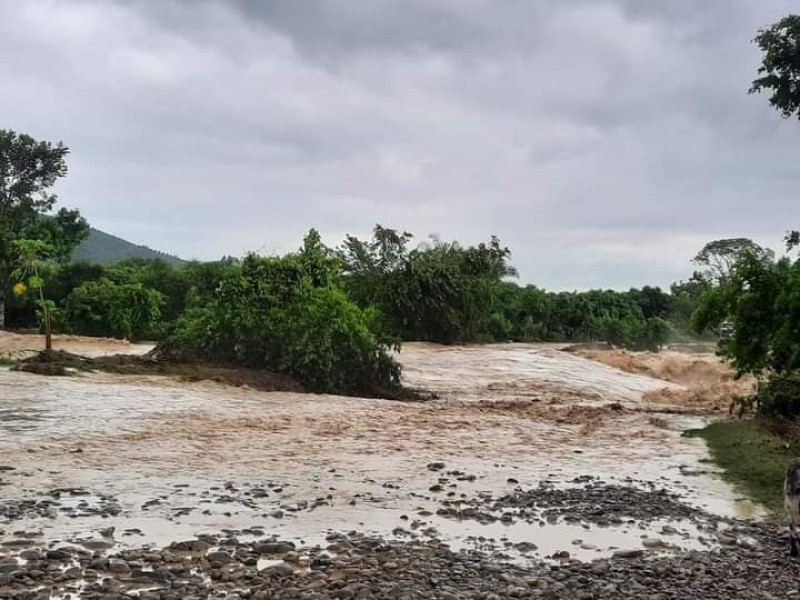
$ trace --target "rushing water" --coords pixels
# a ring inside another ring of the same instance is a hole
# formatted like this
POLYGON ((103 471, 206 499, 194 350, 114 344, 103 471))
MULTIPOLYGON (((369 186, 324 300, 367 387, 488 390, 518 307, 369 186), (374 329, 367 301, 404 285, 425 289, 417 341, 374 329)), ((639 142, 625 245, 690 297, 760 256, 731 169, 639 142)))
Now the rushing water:
MULTIPOLYGON (((432 460, 475 477, 473 481, 458 481, 456 491, 469 497, 536 485, 542 480, 567 481, 584 473, 622 482, 626 478, 655 482, 681 493, 688 502, 724 515, 755 516, 759 509, 741 499, 699 460, 708 458, 701 441, 680 438, 680 429, 697 424, 696 420, 665 415, 655 419, 641 398, 643 393, 672 385, 665 382, 628 374, 550 347, 517 344, 452 348, 409 343, 400 355, 407 384, 438 392, 442 400, 416 404, 293 393, 264 393, 212 384, 189 384, 160 378, 92 375, 69 378, 49 378, 0 370, 0 464, 15 468, 0 474, 0 490, 7 499, 39 498, 55 488, 83 488, 89 496, 77 496, 71 512, 51 517, 31 514, 0 532, 0 542, 21 530, 43 533, 44 539, 81 540, 112 524, 117 530, 117 542, 130 545, 166 543, 202 532, 262 527, 266 533, 320 542, 326 531, 366 530, 386 534, 417 519, 419 529, 457 545, 479 544, 478 537, 536 542, 542 553, 563 549, 588 559, 613 547, 638 546, 643 535, 656 535, 663 522, 645 531, 619 528, 587 531, 578 525, 483 525, 436 518, 437 494, 428 490, 441 476, 425 468, 432 460), (92 503, 113 502, 120 510, 113 516, 91 514, 92 503), (578 539, 598 549, 582 550, 573 543, 578 539), (633 410, 614 411, 613 403, 633 410)), ((697 530, 680 537, 679 546, 696 547, 697 530)))

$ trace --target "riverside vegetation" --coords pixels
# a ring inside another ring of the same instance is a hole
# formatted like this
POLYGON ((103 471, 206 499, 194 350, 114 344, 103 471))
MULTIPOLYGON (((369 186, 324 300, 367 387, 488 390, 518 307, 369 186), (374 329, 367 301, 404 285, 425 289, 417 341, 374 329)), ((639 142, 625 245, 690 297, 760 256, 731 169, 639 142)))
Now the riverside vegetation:
POLYGON ((299 250, 282 256, 249 256, 175 266, 161 260, 130 259, 107 266, 69 260, 73 251, 89 232, 88 224, 77 211, 53 211, 57 199, 49 190, 66 172, 67 147, 9 131, 0 131, 0 309, 9 328, 35 328, 75 334, 158 341, 158 355, 171 360, 213 360, 292 376, 309 391, 395 397, 400 391, 400 368, 391 354, 404 341, 430 341, 444 344, 501 341, 546 341, 575 342, 599 340, 634 349, 658 349, 674 337, 690 337, 689 317, 711 282, 698 272, 688 281, 674 284, 669 293, 650 286, 625 292, 606 290, 552 293, 531 285, 517 286, 509 252, 496 237, 471 247, 436 239, 412 246, 413 235, 377 225, 370 241, 349 236, 335 249, 323 244, 317 230, 310 230, 299 250))

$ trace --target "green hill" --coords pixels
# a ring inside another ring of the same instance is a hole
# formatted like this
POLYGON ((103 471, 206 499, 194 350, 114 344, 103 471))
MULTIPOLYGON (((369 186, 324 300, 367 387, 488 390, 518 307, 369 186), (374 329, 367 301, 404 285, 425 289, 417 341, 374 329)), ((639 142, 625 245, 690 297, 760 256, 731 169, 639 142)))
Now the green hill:
POLYGON ((72 254, 72 261, 84 261, 102 264, 110 264, 120 260, 131 258, 159 259, 176 266, 186 263, 182 259, 150 248, 142 245, 137 245, 120 238, 98 230, 91 228, 89 235, 72 254))

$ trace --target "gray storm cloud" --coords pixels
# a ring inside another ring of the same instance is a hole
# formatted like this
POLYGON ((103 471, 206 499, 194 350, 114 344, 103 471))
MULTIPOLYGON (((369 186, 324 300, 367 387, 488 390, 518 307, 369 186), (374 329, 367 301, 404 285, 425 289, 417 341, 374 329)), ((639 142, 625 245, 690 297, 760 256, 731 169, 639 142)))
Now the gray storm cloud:
POLYGON ((64 204, 79 207, 96 227, 183 257, 209 259, 253 249, 270 252, 294 249, 307 229, 315 226, 333 243, 347 232, 366 236, 374 223, 473 243, 496 233, 512 250, 523 281, 554 289, 666 284, 691 274, 690 258, 708 239, 745 235, 776 246, 784 230, 795 225, 795 195, 800 179, 796 164, 800 123, 780 119, 763 98, 745 94, 760 59, 751 40, 757 29, 793 10, 784 0, 568 1, 429 0, 349 2, 343 0, 133 1, 32 0, 0 3, 0 112, 4 126, 71 146, 70 175, 58 188, 64 204))

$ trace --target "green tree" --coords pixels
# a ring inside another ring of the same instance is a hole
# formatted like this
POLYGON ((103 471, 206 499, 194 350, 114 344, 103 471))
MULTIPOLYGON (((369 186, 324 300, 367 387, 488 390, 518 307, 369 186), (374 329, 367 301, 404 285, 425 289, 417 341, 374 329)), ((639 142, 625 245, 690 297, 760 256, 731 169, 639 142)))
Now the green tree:
POLYGON ((5 328, 5 302, 14 263, 18 258, 18 248, 14 242, 21 239, 39 239, 48 243, 52 249, 51 259, 66 256, 88 232, 85 223, 75 211, 61 211, 48 221, 45 217, 52 209, 57 199, 51 190, 56 181, 67 174, 66 156, 69 150, 61 143, 40 142, 27 135, 8 130, 0 130, 0 329, 5 328))
POLYGON ((786 118, 796 115, 800 118, 800 15, 790 14, 767 28, 760 29, 753 41, 757 44, 763 53, 762 63, 758 70, 759 77, 753 81, 749 93, 760 93, 768 90, 771 94, 769 103, 786 118))
POLYGON ((75 288, 64 303, 63 318, 65 327, 71 332, 87 335, 112 337, 130 339, 141 339, 153 337, 160 323, 160 308, 164 297, 157 291, 146 287, 139 283, 126 283, 118 284, 105 277, 97 281, 88 281, 75 288))
POLYGON ((675 282, 670 287, 670 320, 675 326, 679 330, 683 333, 689 333, 691 330, 691 318, 693 313, 697 308, 704 292, 710 288, 711 284, 698 274, 696 273, 687 280, 675 282))
POLYGON ((24 295, 29 289, 36 295, 40 321, 45 332, 45 347, 46 351, 52 350, 52 316, 55 309, 55 303, 51 300, 45 298, 44 291, 44 281, 40 274, 42 263, 47 257, 52 255, 54 251, 52 246, 41 240, 15 240, 14 244, 17 257, 18 267, 11 276, 19 282, 14 288, 17 295, 24 295))
POLYGON ((282 257, 246 256, 240 267, 227 273, 211 294, 194 298, 195 303, 177 322, 158 348, 164 355, 182 359, 201 359, 235 363, 292 375, 311 391, 363 395, 384 395, 399 392, 400 368, 374 333, 375 310, 359 308, 341 288, 342 264, 336 254, 322 243, 317 232, 311 229, 299 251, 282 257))
POLYGON ((777 261, 764 261, 750 253, 745 253, 735 264, 729 277, 719 285, 708 290, 703 296, 700 304, 692 319, 693 325, 698 331, 716 327, 725 322, 731 325, 731 334, 720 341, 720 351, 740 374, 747 373, 755 375, 760 381, 759 388, 754 400, 761 413, 794 416, 800 413, 800 261, 783 258, 777 261))
POLYGON ((173 266, 161 259, 153 259, 131 258, 113 264, 106 269, 107 277, 118 284, 133 284, 138 283, 149 289, 153 289, 162 294, 163 300, 161 307, 161 319, 166 322, 176 320, 186 308, 187 299, 191 284, 188 272, 181 268, 173 266))
POLYGON ((693 259, 693 263, 701 268, 696 274, 710 283, 718 283, 728 276, 732 268, 743 255, 749 254, 753 259, 768 263, 774 259, 774 252, 746 238, 730 238, 711 241, 704 246, 693 259))
POLYGON ((378 311, 382 339, 426 340, 447 343, 507 338, 513 328, 498 303, 504 292, 500 287, 506 278, 515 276, 516 272, 510 264, 510 251, 494 236, 486 243, 468 247, 436 239, 409 250, 408 245, 413 238, 411 234, 376 225, 369 243, 349 235, 337 253, 343 265, 344 286, 361 308, 372 308, 378 311))

